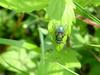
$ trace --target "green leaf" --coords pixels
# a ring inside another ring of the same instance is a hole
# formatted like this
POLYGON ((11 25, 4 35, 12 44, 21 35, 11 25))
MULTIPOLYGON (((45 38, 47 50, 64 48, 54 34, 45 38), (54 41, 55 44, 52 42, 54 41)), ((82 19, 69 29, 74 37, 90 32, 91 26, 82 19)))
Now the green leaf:
POLYGON ((95 47, 100 48, 100 45, 94 44, 86 44, 93 47, 95 47))
POLYGON ((75 6, 73 2, 71 1, 73 0, 65 0, 65 9, 61 19, 61 24, 65 25, 65 28, 67 24, 67 29, 69 26, 70 28, 73 23, 74 21, 75 23, 75 16, 74 12, 75 6))
POLYGON ((8 39, 0 38, 0 44, 2 44, 14 46, 21 48, 31 49, 38 50, 40 49, 35 45, 33 45, 24 41, 24 40, 19 41, 13 40, 8 39))
POLYGON ((0 0, 0 6, 13 10, 17 11, 18 12, 30 12, 34 10, 37 10, 45 8, 47 5, 48 0, 13 0, 15 1, 11 0, 0 0))
POLYGON ((37 71, 37 75, 48 75, 48 67, 49 63, 42 61, 40 61, 37 71))
POLYGON ((93 4, 96 6, 100 6, 100 0, 94 0, 93 4))
POLYGON ((100 64, 98 64, 93 67, 92 68, 89 74, 90 75, 100 75, 100 70, 99 72, 100 66, 100 64))
POLYGON ((48 60, 45 60, 49 62, 48 72, 49 70, 50 75, 78 75, 74 72, 75 68, 80 68, 81 66, 81 65, 77 57, 81 57, 80 56, 77 52, 70 50, 67 51, 65 50, 58 52, 57 51, 53 51, 49 53, 48 53, 46 57, 48 57, 46 59, 48 60))
POLYGON ((50 52, 52 53, 47 54, 47 61, 53 62, 57 62, 62 64, 68 67, 69 68, 75 68, 75 67, 79 68, 81 66, 79 61, 78 58, 79 57, 80 59, 80 55, 75 51, 66 49, 68 50, 67 52, 65 48, 65 51, 58 52, 56 51, 50 52))
POLYGON ((49 0, 48 9, 47 7, 47 12, 49 16, 51 19, 55 19, 60 20, 62 16, 65 9, 65 0, 54 0, 56 1, 52 0, 49 0))
POLYGON ((35 63, 34 63, 28 55, 27 51, 25 49, 16 47, 11 47, 7 49, 10 50, 6 52, 1 55, 0 56, 0 62, 3 66, 12 71, 18 72, 21 73, 28 73, 26 72, 36 67, 35 63))
POLYGON ((60 63, 55 62, 51 62, 53 63, 49 63, 49 73, 47 74, 52 75, 79 75, 72 70, 74 69, 69 69, 67 66, 59 64, 61 65, 58 64, 60 63))
POLYGON ((53 2, 53 0, 51 0, 49 6, 48 7, 48 11, 47 11, 49 16, 51 20, 49 23, 48 27, 50 38, 51 36, 51 41, 52 41, 54 45, 57 50, 61 50, 66 42, 67 36, 70 36, 72 26, 73 22, 75 22, 74 6, 73 2, 71 1, 73 0, 56 0, 56 2, 53 2), (61 25, 64 29, 64 37, 62 39, 62 43, 60 44, 59 45, 56 41, 56 32, 55 34, 57 27, 60 27, 61 25), (50 10, 53 9, 52 11, 50 10))

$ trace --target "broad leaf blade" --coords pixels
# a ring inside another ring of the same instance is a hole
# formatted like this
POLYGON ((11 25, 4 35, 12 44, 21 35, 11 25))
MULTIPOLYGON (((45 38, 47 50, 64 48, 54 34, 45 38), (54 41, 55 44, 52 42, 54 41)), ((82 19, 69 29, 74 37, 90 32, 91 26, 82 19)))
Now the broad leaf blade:
POLYGON ((48 9, 47 7, 47 12, 51 20, 52 19, 60 20, 63 14, 65 7, 65 0, 54 0, 56 1, 52 0, 49 0, 48 9))
POLYGON ((53 2, 53 0, 51 0, 49 6, 48 7, 48 11, 47 11, 50 18, 51 19, 52 19, 49 23, 48 28, 50 36, 52 41, 55 46, 55 47, 57 50, 61 50, 66 42, 67 36, 70 36, 72 26, 73 22, 75 22, 74 6, 73 2, 71 1, 73 0, 56 0, 56 2, 53 2), (56 31, 57 27, 60 27, 61 25, 64 29, 64 33, 63 31, 64 37, 60 39, 62 40, 60 44, 57 43, 57 41, 56 36, 57 38, 56 31), (51 10, 52 9, 54 10, 51 10))
POLYGON ((30 12, 34 10, 38 10, 43 8, 47 6, 47 1, 49 0, 0 0, 0 6, 13 10, 17 11, 18 12, 30 12))

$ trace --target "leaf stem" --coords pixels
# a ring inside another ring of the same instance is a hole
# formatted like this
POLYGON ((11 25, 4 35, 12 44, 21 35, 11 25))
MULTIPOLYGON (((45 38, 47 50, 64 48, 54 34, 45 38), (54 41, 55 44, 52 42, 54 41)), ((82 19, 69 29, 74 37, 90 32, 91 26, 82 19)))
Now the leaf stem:
POLYGON ((76 73, 68 68, 57 62, 57 64, 63 68, 68 71, 74 75, 80 75, 76 73))

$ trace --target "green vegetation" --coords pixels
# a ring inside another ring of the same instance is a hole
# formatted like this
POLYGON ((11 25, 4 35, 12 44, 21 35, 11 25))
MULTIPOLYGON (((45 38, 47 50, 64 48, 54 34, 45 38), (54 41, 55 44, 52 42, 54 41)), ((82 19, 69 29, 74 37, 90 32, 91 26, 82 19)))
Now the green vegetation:
POLYGON ((100 75, 100 70, 99 72, 100 66, 100 28, 100 0, 49 0, 0 0, 0 75, 100 75))

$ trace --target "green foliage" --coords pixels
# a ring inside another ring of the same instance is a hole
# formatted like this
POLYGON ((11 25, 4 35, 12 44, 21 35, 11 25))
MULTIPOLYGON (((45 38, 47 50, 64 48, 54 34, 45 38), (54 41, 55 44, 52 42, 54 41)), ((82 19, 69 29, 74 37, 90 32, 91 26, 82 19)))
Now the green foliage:
POLYGON ((96 75, 94 74, 99 75, 100 73, 98 70, 100 69, 100 67, 99 69, 100 65, 99 63, 98 66, 94 66, 91 71, 89 75, 96 75))
POLYGON ((60 1, 62 0, 55 0, 55 3, 54 0, 50 0, 48 6, 47 10, 48 14, 48 16, 52 19, 60 20, 64 12, 65 8, 65 3, 66 5, 65 0, 60 1), (52 12, 51 10, 52 8, 52 12))
POLYGON ((34 10, 38 10, 43 8, 47 6, 47 1, 49 0, 37 0, 39 1, 35 0, 13 0, 15 1, 11 0, 0 0, 0 6, 2 6, 6 8, 14 10, 18 12, 30 12, 34 10))
POLYGON ((0 63, 10 70, 20 73, 21 71, 23 73, 24 71, 24 73, 28 71, 29 70, 30 70, 35 67, 36 67, 35 63, 33 62, 32 61, 28 55, 25 49, 13 47, 12 47, 7 50, 10 50, 6 52, 0 56, 0 63), (19 52, 19 50, 20 50, 20 51, 19 52))
POLYGON ((21 41, 11 40, 0 38, 0 44, 10 45, 20 47, 20 48, 33 49, 39 50, 39 48, 35 45, 33 45, 24 41, 21 41))
POLYGON ((100 0, 87 0, 89 1, 85 0, 73 0, 83 6, 91 6, 89 5, 99 6, 100 4, 100 0))
POLYGON ((98 24, 100 24, 100 20, 87 11, 77 3, 75 1, 75 4, 77 7, 81 12, 82 13, 84 13, 86 15, 98 24))
POLYGON ((75 22, 74 8, 74 4, 73 4, 72 0, 68 0, 66 1, 62 0, 61 2, 61 0, 57 0, 57 2, 53 2, 53 0, 52 0, 48 3, 50 3, 48 6, 48 11, 47 9, 48 15, 52 20, 49 22, 48 28, 50 35, 51 39, 56 47, 54 47, 58 50, 61 50, 63 47, 67 38, 67 36, 70 36, 71 30, 71 29, 73 22, 75 22), (60 26, 64 27, 64 37, 62 38, 62 42, 63 43, 59 44, 55 41, 56 39, 56 31, 57 27, 61 27, 60 26), (53 9, 52 11, 50 10, 53 9))
POLYGON ((57 62, 62 64, 68 67, 69 68, 79 67, 78 68, 82 65, 79 64, 81 63, 79 62, 77 57, 79 57, 80 59, 80 55, 76 52, 72 50, 69 49, 68 51, 65 50, 61 52, 54 51, 49 54, 47 54, 47 58, 49 62, 57 62), (69 58, 71 59, 66 59, 69 58), (74 54, 74 55, 73 56, 73 54, 74 54), (70 56, 71 56, 71 57, 70 58, 70 56))
POLYGON ((100 5, 100 0, 87 0, 89 1, 83 0, 13 0, 0 0, 0 11, 0 74, 2 73, 6 73, 5 71, 7 71, 7 75, 59 75, 100 75, 99 68, 100 70, 100 33, 100 25, 99 27, 100 23, 99 17, 100 19, 99 12, 99 7, 96 7, 100 5), (89 19, 88 22, 87 21, 86 23, 87 19, 89 19), (59 27, 61 27, 60 29, 59 31, 59 27), (90 22, 92 23, 87 23, 90 22))

